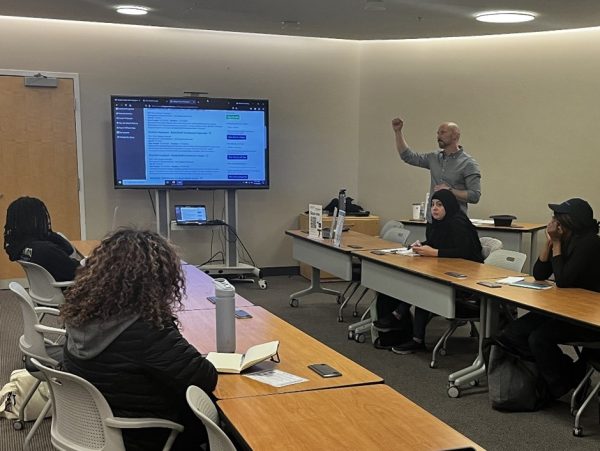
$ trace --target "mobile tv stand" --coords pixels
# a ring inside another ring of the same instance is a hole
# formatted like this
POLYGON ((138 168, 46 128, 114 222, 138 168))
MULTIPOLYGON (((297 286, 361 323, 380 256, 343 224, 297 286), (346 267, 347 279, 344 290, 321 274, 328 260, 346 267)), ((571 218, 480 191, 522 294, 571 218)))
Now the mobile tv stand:
MULTIPOLYGON (((267 289, 267 282, 262 278, 262 271, 258 268, 248 264, 240 263, 237 248, 237 191, 234 189, 226 189, 225 207, 226 225, 214 225, 220 227, 227 226, 226 235, 225 264, 209 264, 199 266, 199 269, 214 277, 235 275, 243 277, 238 279, 235 278, 229 279, 235 281, 245 281, 252 282, 255 280, 248 278, 244 278, 245 275, 252 275, 256 277, 258 285, 261 289, 267 289)), ((170 224, 169 190, 156 190, 156 196, 158 233, 169 238, 171 229, 170 224)))

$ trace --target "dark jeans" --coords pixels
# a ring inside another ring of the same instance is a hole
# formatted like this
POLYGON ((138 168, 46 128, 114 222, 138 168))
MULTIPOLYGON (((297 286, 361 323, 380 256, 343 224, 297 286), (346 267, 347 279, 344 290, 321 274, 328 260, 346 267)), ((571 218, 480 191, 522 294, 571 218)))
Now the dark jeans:
MULTIPOLYGON (((377 306, 378 317, 390 316, 394 310, 403 317, 407 317, 410 313, 411 304, 397 299, 384 294, 378 293, 377 306)), ((415 307, 413 326, 413 337, 424 342, 426 327, 431 317, 431 313, 418 307, 415 307)))
POLYGON ((557 319, 531 312, 510 323, 498 336, 499 341, 518 352, 525 357, 534 359, 542 376, 548 385, 551 395, 555 398, 560 398, 581 381, 585 373, 586 366, 584 361, 579 360, 575 363, 568 355, 564 354, 558 345, 573 342, 585 342, 600 341, 600 332, 557 319))

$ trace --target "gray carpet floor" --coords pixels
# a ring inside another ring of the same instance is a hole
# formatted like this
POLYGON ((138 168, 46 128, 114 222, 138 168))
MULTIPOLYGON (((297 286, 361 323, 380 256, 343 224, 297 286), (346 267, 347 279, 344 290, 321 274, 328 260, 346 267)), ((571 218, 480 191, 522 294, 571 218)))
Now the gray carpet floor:
MULTIPOLYGON (((429 369, 430 353, 399 356, 388 351, 374 349, 368 338, 366 343, 360 344, 347 339, 347 326, 353 319, 349 307, 345 314, 346 322, 338 323, 336 319, 338 306, 332 296, 317 294, 301 298, 299 308, 289 307, 289 295, 307 287, 308 282, 300 276, 269 277, 267 290, 260 290, 256 284, 236 284, 237 291, 252 302, 263 307, 384 378, 386 383, 488 450, 600 450, 600 429, 597 404, 591 407, 583 420, 584 438, 572 437, 573 418, 570 414, 567 399, 556 402, 543 411, 531 413, 502 413, 490 409, 484 380, 481 386, 465 390, 459 399, 450 399, 446 393, 447 374, 470 364, 476 351, 476 341, 468 336, 468 327, 460 328, 456 336, 449 341, 448 355, 440 358, 438 369, 429 369)), ((22 330, 20 312, 9 291, 0 291, 0 384, 7 383, 11 370, 22 367, 21 356, 16 344, 22 330)), ((0 451, 20 450, 25 436, 32 423, 28 423, 23 431, 14 431, 9 420, 0 419, 0 451)), ((52 451, 49 435, 50 420, 46 420, 32 442, 31 451, 52 451)), ((434 318, 428 328, 428 343, 430 346, 446 327, 445 319, 434 318)), ((343 288, 346 284, 330 283, 326 286, 336 289, 343 288)), ((390 449, 399 449, 390 443, 390 449)))

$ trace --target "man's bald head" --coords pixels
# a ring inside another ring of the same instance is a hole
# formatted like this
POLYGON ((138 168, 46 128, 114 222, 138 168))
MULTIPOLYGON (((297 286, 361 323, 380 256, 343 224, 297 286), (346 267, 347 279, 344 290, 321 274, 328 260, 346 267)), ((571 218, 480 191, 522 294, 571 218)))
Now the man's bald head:
POLYGON ((437 135, 437 139, 439 147, 444 150, 450 153, 454 152, 458 150, 458 143, 460 139, 460 129, 456 123, 452 122, 443 122, 438 128, 437 135))

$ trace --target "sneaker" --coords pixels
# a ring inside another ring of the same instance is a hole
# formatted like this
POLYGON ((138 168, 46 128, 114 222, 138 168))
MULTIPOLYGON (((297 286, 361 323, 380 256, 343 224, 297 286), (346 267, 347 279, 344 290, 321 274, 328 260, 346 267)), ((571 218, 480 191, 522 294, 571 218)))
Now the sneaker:
POLYGON ((411 354, 415 352, 422 351, 426 351, 426 347, 424 343, 419 343, 413 340, 409 341, 392 347, 392 352, 400 355, 411 354))
POLYGON ((400 328, 402 322, 392 315, 383 317, 373 322, 373 326, 379 330, 386 331, 400 328))

